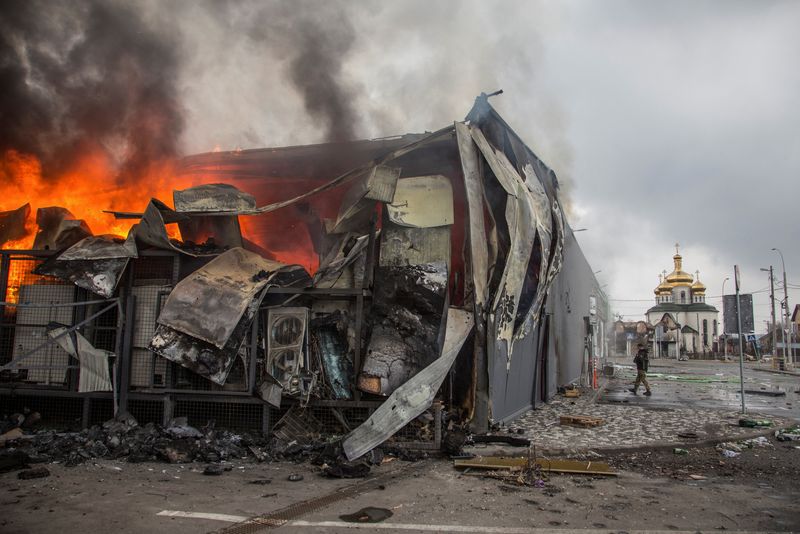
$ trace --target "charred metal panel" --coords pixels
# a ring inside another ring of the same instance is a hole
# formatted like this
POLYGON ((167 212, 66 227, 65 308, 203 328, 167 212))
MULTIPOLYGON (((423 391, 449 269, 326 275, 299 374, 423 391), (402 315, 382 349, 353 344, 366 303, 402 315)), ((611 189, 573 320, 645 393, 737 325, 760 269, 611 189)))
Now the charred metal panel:
POLYGON ((132 233, 129 233, 128 237, 124 240, 114 235, 104 235, 87 237, 72 246, 57 257, 61 261, 106 259, 117 258, 136 258, 138 255, 132 233))
POLYGON ((367 224, 376 202, 392 202, 400 175, 401 169, 382 165, 376 165, 367 172, 362 179, 356 181, 347 192, 342 200, 338 216, 331 232, 338 233, 357 230, 367 224))
POLYGON ((156 199, 151 199, 146 208, 139 223, 134 226, 134 234, 137 240, 145 244, 158 248, 178 251, 183 252, 180 248, 175 245, 167 233, 165 225, 187 220, 188 216, 180 214, 171 209, 162 202, 156 199))
POLYGON ((380 266, 403 266, 427 264, 443 262, 449 267, 450 263, 451 243, 451 230, 449 226, 430 228, 411 228, 401 227, 387 222, 382 229, 380 247, 380 266))
POLYGON ((480 172, 480 157, 469 132, 469 128, 463 123, 455 123, 456 130, 464 179, 468 212, 469 230, 469 255, 473 289, 476 308, 484 309, 488 296, 488 257, 489 257, 483 206, 483 193, 480 172))
POLYGON ((467 267, 467 294, 471 294, 476 328, 473 350, 472 373, 469 389, 472 393, 472 402, 469 415, 475 431, 482 432, 488 430, 489 408, 489 393, 490 387, 487 368, 485 311, 489 295, 489 246, 484 215, 484 196, 481 173, 482 163, 479 153, 466 124, 457 122, 455 126, 467 203, 468 236, 467 267))
POLYGON ((35 268, 33 272, 36 274, 52 276, 70 281, 77 286, 88 290, 104 298, 111 298, 130 259, 126 257, 94 260, 79 260, 61 261, 57 258, 50 258, 35 268))
POLYGON ((210 343, 185 334, 168 326, 161 324, 157 325, 154 336, 148 348, 154 352, 168 359, 185 367, 219 385, 224 385, 230 372, 233 367, 245 338, 250 329, 264 293, 260 292, 258 296, 250 301, 234 328, 223 347, 218 347, 210 343))
POLYGON ((510 248, 499 287, 492 303, 488 324, 488 331, 492 340, 489 344, 490 357, 504 359, 508 371, 513 347, 515 322, 518 314, 523 285, 528 269, 536 233, 535 212, 531 196, 521 179, 503 153, 493 149, 479 129, 471 128, 472 137, 498 180, 509 196, 505 213, 510 239, 510 248))
POLYGON ((264 258, 240 248, 236 248, 222 254, 178 283, 171 293, 158 319, 159 323, 221 348, 225 347, 249 305, 259 291, 265 287, 279 270, 303 270, 298 266, 287 266, 264 258))
POLYGON ((311 280, 300 266, 288 266, 262 258, 256 254, 237 248, 222 254, 178 283, 171 293, 158 319, 159 324, 148 349, 184 366, 220 385, 224 384, 231 370, 265 293, 264 289, 267 284, 280 285, 292 285, 299 281, 307 284, 311 280))
POLYGON ((138 256, 135 245, 130 235, 126 240, 110 235, 92 236, 83 239, 58 256, 49 258, 33 270, 37 274, 53 276, 73 282, 77 286, 88 290, 105 298, 110 298, 113 294, 126 267, 130 258, 138 256))
POLYGON ((448 273, 445 263, 440 263, 399 267, 381 267, 377 269, 373 298, 372 331, 359 380, 359 388, 370 393, 388 395, 429 364, 439 355, 441 344, 440 333, 445 317, 448 273))
POLYGON ((283 388, 277 380, 266 372, 265 371, 258 387, 258 395, 267 403, 277 408, 280 408, 281 404, 283 388))
POLYGON ((453 188, 448 178, 439 174, 429 176, 419 176, 404 178, 398 181, 393 201, 386 206, 388 218, 391 222, 400 226, 419 228, 427 228, 452 225, 454 221, 453 204, 453 188))
POLYGON ((211 245, 224 249, 229 249, 243 246, 243 240, 237 215, 193 215, 187 220, 177 222, 185 245, 211 245))
MULTIPOLYGON (((530 165, 525 165, 526 184, 534 209, 539 249, 534 251, 539 260, 538 272, 529 274, 528 280, 531 287, 523 287, 523 293, 527 290, 534 292, 534 299, 527 311, 518 321, 521 326, 515 333, 515 337, 519 339, 528 334, 539 321, 545 299, 555 273, 550 272, 551 265, 549 256, 552 249, 553 233, 553 213, 551 209, 549 198, 530 165)), ((533 270, 536 266, 532 263, 528 268, 533 270)), ((559 239, 560 234, 555 237, 559 239)))
POLYGON ((193 187, 183 190, 174 190, 173 197, 175 211, 181 213, 232 214, 253 212, 256 208, 256 202, 253 196, 238 189, 232 185, 218 183, 216 184, 207 184, 193 187))
POLYGON ((112 384, 109 371, 109 358, 116 356, 112 352, 95 348, 87 339, 75 330, 63 335, 70 327, 52 322, 48 327, 47 333, 61 348, 80 362, 80 366, 78 392, 83 393, 97 391, 112 391, 112 384))
POLYGON ((447 315, 447 326, 441 356, 395 390, 389 398, 370 416, 368 420, 348 434, 343 441, 343 449, 349 461, 359 458, 388 439, 404 426, 430 407, 437 392, 473 326, 473 317, 469 312, 455 308, 449 308, 447 315))
POLYGON ((39 228, 34 240, 33 249, 38 250, 60 250, 70 246, 93 234, 84 220, 75 219, 73 214, 65 208, 59 207, 46 207, 37 209, 36 221, 39 228))
POLYGON ((22 239, 27 235, 26 222, 30 214, 30 204, 26 204, 15 210, 0 212, 0 246, 7 242, 22 239))
POLYGON ((366 249, 369 242, 369 235, 358 236, 350 233, 341 235, 322 262, 314 277, 314 287, 320 288, 343 287, 361 287, 364 275, 366 249))

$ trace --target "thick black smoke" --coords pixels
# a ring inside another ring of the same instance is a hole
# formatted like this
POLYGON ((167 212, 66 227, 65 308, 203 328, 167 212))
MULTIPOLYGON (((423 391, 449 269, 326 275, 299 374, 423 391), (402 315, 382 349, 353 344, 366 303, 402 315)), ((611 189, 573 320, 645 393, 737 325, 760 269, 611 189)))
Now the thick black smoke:
MULTIPOLYGON (((178 50, 173 32, 163 31, 144 21, 137 11, 115 1, 54 2, 34 0, 6 0, 0 4, 0 102, 0 151, 15 150, 36 155, 42 161, 44 177, 49 178, 71 166, 86 152, 99 150, 111 157, 118 169, 117 182, 124 183, 140 177, 148 168, 176 155, 183 122, 176 84, 179 62, 178 50)), ((0 180, 9 180, 10 176, 2 175, 0 180)))
MULTIPOLYGON (((343 66, 350 53, 354 51, 356 33, 348 14, 349 4, 334 1, 320 2, 299 0, 289 3, 257 3, 239 8, 250 12, 249 20, 252 25, 246 33, 262 51, 286 60, 286 75, 302 99, 306 111, 311 118, 320 121, 325 141, 346 141, 355 139, 361 122, 354 103, 358 100, 353 84, 346 81, 343 66)), ((234 26, 231 30, 240 33, 241 27, 234 26)))
POLYGON ((355 97, 342 79, 342 64, 354 41, 355 36, 352 28, 345 19, 324 24, 317 18, 306 18, 297 21, 290 43, 293 57, 289 67, 290 79, 303 97, 306 111, 313 116, 323 118, 327 127, 327 141, 345 141, 354 139, 357 119, 354 105, 355 97))

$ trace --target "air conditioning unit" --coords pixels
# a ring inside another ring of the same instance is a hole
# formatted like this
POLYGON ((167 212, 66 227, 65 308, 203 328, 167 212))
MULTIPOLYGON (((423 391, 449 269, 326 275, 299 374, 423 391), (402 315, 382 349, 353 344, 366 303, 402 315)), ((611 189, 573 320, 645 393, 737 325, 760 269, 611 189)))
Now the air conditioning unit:
POLYGON ((306 364, 305 359, 307 345, 308 309, 300 307, 287 307, 267 310, 267 371, 287 390, 297 389, 297 383, 300 379, 300 375, 306 364))
POLYGON ((138 387, 165 387, 167 380, 168 361, 147 349, 155 330, 157 317, 172 287, 167 285, 143 285, 132 287, 132 295, 136 297, 135 313, 133 319, 133 327, 131 365, 131 386, 138 387))
MULTIPOLYGON (((75 301, 75 289, 73 285, 61 285, 44 284, 40 285, 20 285, 18 303, 27 303, 49 306, 35 308, 21 307, 17 308, 16 321, 12 359, 16 359, 24 355, 48 339, 47 326, 51 321, 71 326, 73 319, 73 307, 48 307, 52 305, 71 303, 75 301)), ((24 365, 37 366, 64 366, 64 369, 28 369, 26 381, 46 385, 63 385, 66 380, 66 367, 69 362, 69 355, 55 343, 50 343, 24 360, 20 369, 25 369, 24 365)))

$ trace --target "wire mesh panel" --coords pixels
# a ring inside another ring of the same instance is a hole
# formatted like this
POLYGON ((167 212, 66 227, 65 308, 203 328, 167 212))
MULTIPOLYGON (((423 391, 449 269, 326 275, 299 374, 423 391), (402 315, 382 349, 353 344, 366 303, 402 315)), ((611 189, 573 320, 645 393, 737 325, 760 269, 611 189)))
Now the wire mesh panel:
POLYGON ((323 406, 310 407, 313 418, 320 422, 325 433, 338 434, 345 434, 367 420, 371 411, 367 408, 338 408, 323 406))
POLYGON ((155 331, 157 318, 171 290, 171 286, 158 284, 159 285, 136 285, 131 290, 131 295, 136 299, 135 309, 132 326, 133 330, 131 360, 131 387, 136 388, 164 388, 169 384, 168 373, 172 365, 169 361, 147 349, 155 331))
POLYGON ((202 427, 213 421, 216 427, 234 430, 257 432, 261 430, 262 420, 262 404, 240 403, 232 399, 224 402, 193 400, 179 400, 175 402, 174 417, 187 417, 189 424, 196 427, 202 427))
POLYGON ((100 425, 114 417, 114 408, 112 399, 93 398, 89 400, 89 419, 88 424, 89 426, 100 425))
POLYGON ((162 400, 146 400, 132 399, 128 401, 128 411, 136 420, 140 425, 144 425, 148 423, 162 424, 164 412, 164 404, 162 400))
MULTIPOLYGON (((3 301, 18 304, 30 304, 30 307, 6 306, 3 312, 0 340, 0 363, 5 364, 13 360, 20 359, 48 339, 46 326, 53 322, 67 325, 72 324, 74 309, 68 306, 57 306, 74 302, 77 289, 72 285, 52 277, 35 275, 31 272, 42 261, 31 257, 10 255, 8 263, 8 270, 5 282, 6 288, 3 301)), ((24 359, 24 365, 5 375, 6 380, 47 386, 65 386, 67 381, 67 366, 71 358, 64 350, 54 344, 49 344, 24 359)))
POLYGON ((76 389, 80 382, 79 361, 66 352, 48 333, 54 327, 80 325, 76 330, 94 347, 113 353, 116 349, 119 328, 117 310, 114 301, 98 302, 98 297, 66 281, 52 277, 37 275, 32 272, 43 260, 32 256, 10 252, 2 255, 4 268, 0 287, 4 287, 4 302, 13 303, 4 307, 0 327, 0 364, 16 363, 11 368, 0 373, 0 382, 40 386, 62 389, 76 389))

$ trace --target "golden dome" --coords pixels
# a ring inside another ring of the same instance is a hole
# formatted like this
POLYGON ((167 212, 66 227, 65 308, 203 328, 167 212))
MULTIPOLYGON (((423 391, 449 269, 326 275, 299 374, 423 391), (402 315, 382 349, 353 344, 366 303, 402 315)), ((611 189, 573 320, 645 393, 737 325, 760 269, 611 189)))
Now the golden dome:
POLYGON ((691 285, 691 289, 693 293, 705 293, 706 289, 706 286, 700 281, 699 276, 699 271, 697 271, 696 276, 696 281, 691 285))
POLYGON ((666 281, 671 287, 684 286, 690 286, 693 281, 693 277, 688 273, 682 271, 682 256, 677 253, 673 256, 674 264, 674 271, 666 276, 666 281))
POLYGON ((671 285, 667 283, 663 276, 659 274, 659 281, 660 281, 659 285, 655 288, 654 293, 657 295, 667 295, 671 293, 671 285))

